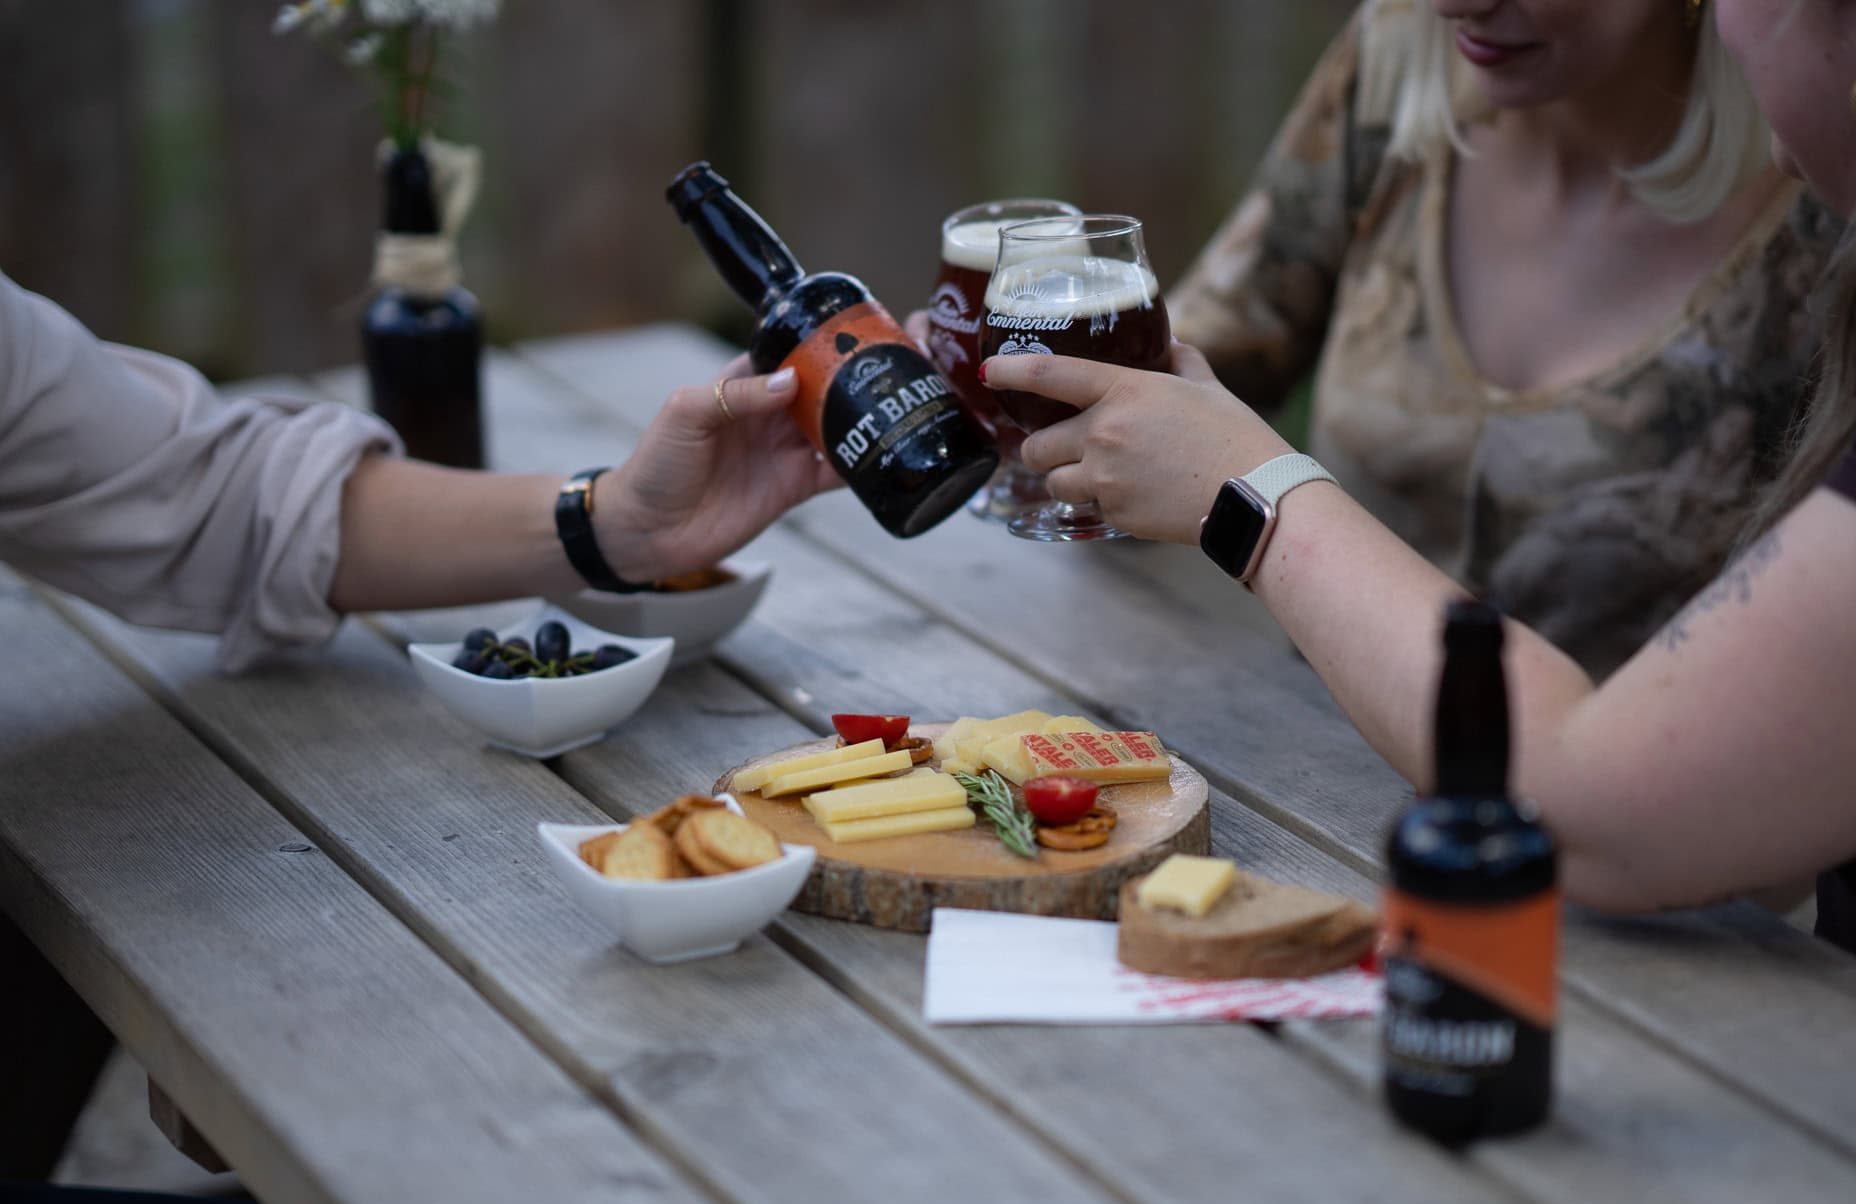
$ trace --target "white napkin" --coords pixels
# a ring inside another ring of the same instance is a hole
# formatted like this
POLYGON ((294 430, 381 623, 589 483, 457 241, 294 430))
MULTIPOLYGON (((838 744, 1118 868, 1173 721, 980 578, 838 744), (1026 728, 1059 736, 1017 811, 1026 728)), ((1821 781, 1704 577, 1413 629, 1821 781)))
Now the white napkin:
POLYGON ((1377 1014, 1382 999, 1379 975, 1355 967, 1309 979, 1200 981, 1150 975, 1124 968, 1115 957, 1117 925, 1107 922, 940 908, 934 911, 927 952, 924 1016, 928 1023, 1143 1024, 1351 1017, 1377 1014))

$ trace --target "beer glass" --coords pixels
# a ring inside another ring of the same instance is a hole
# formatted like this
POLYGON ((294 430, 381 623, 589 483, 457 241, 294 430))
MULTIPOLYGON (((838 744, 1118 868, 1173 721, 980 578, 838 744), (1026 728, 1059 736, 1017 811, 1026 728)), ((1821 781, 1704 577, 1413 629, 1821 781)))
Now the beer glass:
MULTIPOLYGON (((1007 226, 1000 230, 998 256, 985 298, 981 356, 1026 354, 1065 355, 1142 369, 1163 370, 1169 365, 1170 322, 1145 250, 1142 223, 1123 215, 1041 218, 1007 226)), ((1053 500, 1010 521, 1012 534, 1038 541, 1079 541, 1121 538, 1126 534, 1106 523, 1093 503, 1071 504, 1053 500)), ((993 394, 1007 417, 1028 433, 1076 415, 1073 407, 1029 393, 998 390, 993 394)))
POLYGON ((930 354, 971 414, 986 426, 999 447, 1003 462, 989 483, 968 502, 968 511, 986 519, 1004 521, 1048 499, 1040 476, 1026 469, 1017 453, 1025 432, 1006 420, 991 393, 978 380, 982 303, 998 251, 998 230, 1005 225, 1033 218, 1081 214, 1076 206, 1053 199, 1025 198, 991 201, 962 208, 949 215, 941 225, 941 269, 928 308, 930 354))

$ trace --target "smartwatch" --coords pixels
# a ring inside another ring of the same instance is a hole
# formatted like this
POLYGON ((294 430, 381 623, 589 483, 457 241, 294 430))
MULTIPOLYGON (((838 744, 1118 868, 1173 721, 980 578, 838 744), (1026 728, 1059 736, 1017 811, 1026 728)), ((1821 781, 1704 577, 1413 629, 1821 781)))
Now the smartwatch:
POLYGON ((607 468, 595 468, 578 473, 565 483, 557 495, 554 511, 556 530, 567 559, 591 588, 608 592, 631 593, 647 590, 650 586, 625 582, 613 572, 599 548, 592 522, 592 488, 594 482, 607 468))
POLYGON ((1277 522, 1277 511, 1281 498, 1296 487, 1314 481, 1334 481, 1334 477, 1312 458, 1296 452, 1271 459, 1243 476, 1223 483, 1208 515, 1201 521, 1200 548, 1227 574, 1247 587, 1257 570, 1277 522))

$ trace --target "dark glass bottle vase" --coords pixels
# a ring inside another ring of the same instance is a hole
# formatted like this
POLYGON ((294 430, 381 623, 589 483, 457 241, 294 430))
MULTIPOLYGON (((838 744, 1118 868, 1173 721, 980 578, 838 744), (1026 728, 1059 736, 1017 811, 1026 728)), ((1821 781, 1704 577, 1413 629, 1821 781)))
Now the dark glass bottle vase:
MULTIPOLYGON (((412 458, 463 468, 484 467, 481 389, 482 327, 478 302, 470 292, 455 285, 433 293, 390 282, 382 285, 370 299, 362 320, 362 342, 373 410, 400 434, 412 458)), ((383 173, 385 204, 383 230, 390 235, 437 236, 441 230, 428 162, 420 151, 403 149, 395 153, 383 173)))

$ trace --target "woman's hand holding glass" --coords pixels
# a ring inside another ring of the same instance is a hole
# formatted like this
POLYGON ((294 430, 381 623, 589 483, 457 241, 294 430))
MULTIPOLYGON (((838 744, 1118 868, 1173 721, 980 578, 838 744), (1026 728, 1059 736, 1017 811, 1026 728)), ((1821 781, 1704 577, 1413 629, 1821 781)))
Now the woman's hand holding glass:
POLYGON ((1053 497, 1073 503, 1096 502, 1110 524, 1137 537, 1191 544, 1198 542, 1199 526, 1223 482, 1293 449, 1258 415, 1218 383, 1200 352, 1182 343, 1174 343, 1171 354, 1172 375, 1063 356, 997 356, 984 362, 984 381, 988 387, 1031 392, 1078 408, 1078 415, 1029 435, 1021 452, 1028 467, 1048 474, 1047 484, 1053 497))

